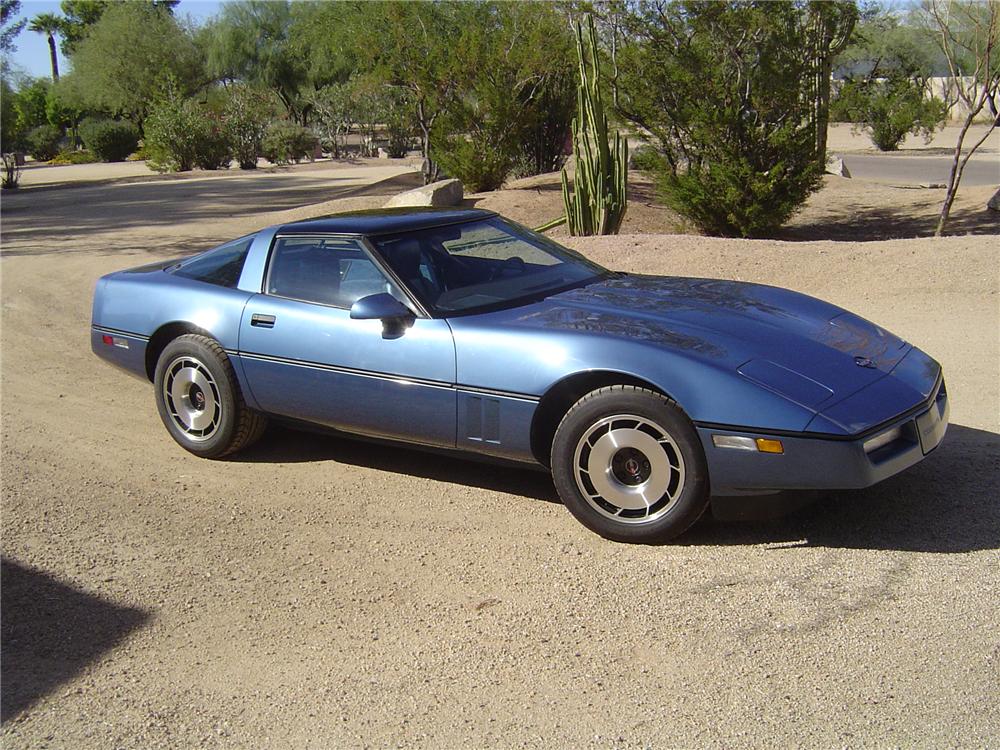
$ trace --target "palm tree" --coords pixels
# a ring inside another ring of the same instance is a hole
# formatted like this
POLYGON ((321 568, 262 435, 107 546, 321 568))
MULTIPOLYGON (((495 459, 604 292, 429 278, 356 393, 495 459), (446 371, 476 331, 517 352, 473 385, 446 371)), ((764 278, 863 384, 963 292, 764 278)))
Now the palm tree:
POLYGON ((38 33, 47 35, 47 39, 50 51, 50 57, 53 82, 59 80, 58 62, 55 35, 61 33, 63 26, 63 19, 59 16, 53 13, 42 13, 34 17, 29 26, 29 30, 38 33))

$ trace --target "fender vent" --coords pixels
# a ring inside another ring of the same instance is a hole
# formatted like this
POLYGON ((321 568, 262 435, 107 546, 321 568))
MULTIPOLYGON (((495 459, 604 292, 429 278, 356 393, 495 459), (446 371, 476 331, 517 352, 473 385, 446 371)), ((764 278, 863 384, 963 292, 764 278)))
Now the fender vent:
POLYGON ((498 444, 500 443, 500 419, 499 414, 500 402, 496 399, 466 396, 466 438, 470 440, 476 440, 498 444))

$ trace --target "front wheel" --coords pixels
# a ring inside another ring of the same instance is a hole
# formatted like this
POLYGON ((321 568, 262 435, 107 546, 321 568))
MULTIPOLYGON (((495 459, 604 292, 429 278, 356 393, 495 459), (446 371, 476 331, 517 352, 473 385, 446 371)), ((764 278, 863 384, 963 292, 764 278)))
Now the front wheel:
POLYGON ((620 385, 598 389, 581 398, 565 415, 554 436, 551 458, 553 478, 562 501, 580 522, 603 537, 622 542, 653 543, 665 541, 686 531, 705 512, 709 496, 708 477, 703 449, 694 427, 680 408, 671 400, 649 389, 620 385))
POLYGON ((154 381, 157 409, 170 435, 185 449, 202 457, 217 458, 242 449, 258 439, 266 426, 266 417, 248 408, 244 401, 231 363, 222 347, 210 338, 193 334, 178 337, 166 346, 158 359, 154 381))

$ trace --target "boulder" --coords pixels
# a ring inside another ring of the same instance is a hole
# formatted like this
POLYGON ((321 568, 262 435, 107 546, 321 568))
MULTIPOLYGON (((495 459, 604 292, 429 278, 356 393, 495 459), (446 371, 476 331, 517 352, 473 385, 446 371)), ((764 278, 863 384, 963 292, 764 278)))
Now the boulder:
POLYGON ((987 208, 993 211, 1000 212, 1000 188, 997 191, 987 203, 987 208))
POLYGON ((463 186, 459 179, 446 179, 395 195, 385 204, 385 208, 404 207, 443 207, 460 205, 464 196, 463 186))
POLYGON ((847 178, 851 178, 851 175, 842 157, 835 155, 828 158, 826 168, 826 173, 847 178))

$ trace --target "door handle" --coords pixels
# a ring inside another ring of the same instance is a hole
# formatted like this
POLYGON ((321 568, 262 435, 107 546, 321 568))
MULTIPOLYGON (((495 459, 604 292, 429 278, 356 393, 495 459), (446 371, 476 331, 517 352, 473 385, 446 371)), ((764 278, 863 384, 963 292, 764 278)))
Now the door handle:
POLYGON ((270 315, 254 313, 251 318, 251 326, 266 328, 273 328, 275 324, 276 318, 274 315, 270 315))

